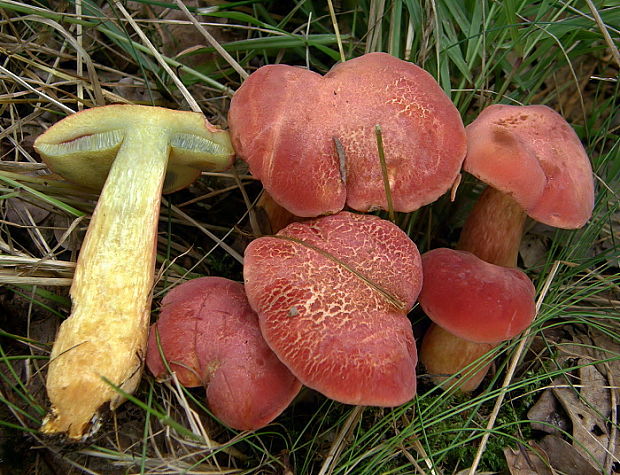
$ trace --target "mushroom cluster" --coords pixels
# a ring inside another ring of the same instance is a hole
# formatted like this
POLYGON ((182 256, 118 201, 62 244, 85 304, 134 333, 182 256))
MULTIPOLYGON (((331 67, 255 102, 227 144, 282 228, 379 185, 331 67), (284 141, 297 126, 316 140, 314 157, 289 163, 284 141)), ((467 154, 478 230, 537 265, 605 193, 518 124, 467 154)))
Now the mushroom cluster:
POLYGON ((468 151, 463 169, 488 184, 463 225, 457 248, 472 254, 466 258, 464 254, 429 252, 424 265, 425 285, 420 300, 421 306, 435 323, 425 335, 421 350, 421 360, 437 382, 465 368, 472 370, 468 380, 459 384, 463 391, 475 390, 489 367, 481 358, 501 340, 514 337, 530 324, 535 315, 533 286, 525 274, 517 268, 517 258, 527 216, 547 225, 567 229, 575 229, 584 225, 591 216, 594 203, 593 175, 589 159, 575 132, 560 115, 548 107, 539 105, 529 106, 492 105, 488 107, 467 127, 468 151), (440 318, 435 304, 441 288, 445 289, 444 298, 464 304, 465 313, 443 307, 440 318), (506 332, 502 339, 488 335, 487 327, 491 322, 498 323, 499 319, 506 332), (472 293, 483 292, 474 304, 466 305, 456 289, 472 293), (473 329, 472 333, 464 334, 445 322, 457 319, 473 329), (478 268, 475 280, 471 276, 473 267, 478 268), (482 322, 480 315, 495 315, 482 322), (453 268, 450 276, 442 266, 453 268), (447 289, 445 283, 448 278, 452 285, 447 289))
POLYGON ((140 106, 108 106, 73 115, 53 127, 34 144, 51 169, 81 184, 104 188, 80 256, 72 292, 75 313, 61 328, 52 355, 47 385, 53 409, 43 425, 47 432, 64 431, 81 438, 104 402, 115 408, 122 400, 103 378, 131 393, 140 379, 154 270, 154 243, 160 193, 184 187, 206 168, 221 169, 231 164, 234 151, 263 183, 265 209, 283 208, 272 235, 255 238, 245 249, 243 284, 216 277, 199 278, 177 286, 163 299, 160 318, 151 328, 145 361, 158 380, 174 371, 182 385, 206 387, 208 407, 222 423, 240 430, 255 430, 268 424, 284 410, 304 385, 342 403, 393 407, 410 401, 416 393, 417 346, 408 314, 417 301, 433 323, 421 343, 421 361, 436 384, 454 384, 453 374, 470 373, 459 381, 459 389, 470 392, 480 384, 490 364, 488 356, 498 343, 516 336, 531 324, 535 314, 535 288, 528 276, 517 268, 517 254, 527 216, 549 225, 571 229, 585 225, 593 209, 593 183, 590 162, 575 132, 558 113, 545 106, 489 106, 466 129, 454 105, 427 71, 383 53, 372 53, 339 64, 323 76, 295 66, 267 65, 250 75, 233 97, 229 113, 230 134, 210 126, 201 115, 140 106), (432 249, 421 256, 414 242, 393 222, 364 213, 375 210, 408 213, 436 200, 457 183, 462 169, 488 184, 463 227, 456 249, 432 249), (131 297, 120 305, 115 294, 131 297), (85 373, 74 371, 77 366, 90 367, 85 373))

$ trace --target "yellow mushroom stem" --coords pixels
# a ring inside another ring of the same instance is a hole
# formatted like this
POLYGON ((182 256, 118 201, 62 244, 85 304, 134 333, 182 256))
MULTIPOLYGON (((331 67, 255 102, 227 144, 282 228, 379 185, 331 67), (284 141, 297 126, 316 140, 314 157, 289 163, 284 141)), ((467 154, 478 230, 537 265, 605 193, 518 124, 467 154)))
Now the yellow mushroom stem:
POLYGON ((91 220, 80 254, 71 288, 73 307, 71 316, 61 325, 52 351, 47 383, 47 391, 52 404, 51 412, 45 420, 42 429, 45 433, 67 432, 70 437, 81 437, 94 416, 107 402, 113 410, 125 399, 101 377, 131 394, 140 380, 148 330, 154 272, 156 232, 159 214, 162 187, 167 164, 169 146, 166 137, 161 133, 138 130, 134 133, 128 132, 113 164, 91 220))
POLYGON ((87 110, 66 118, 36 140, 35 147, 53 170, 61 170, 66 178, 96 185, 97 178, 105 182, 80 252, 70 292, 73 303, 72 314, 61 325, 51 353, 46 389, 52 405, 41 429, 44 433, 66 433, 70 438, 81 439, 95 431, 101 410, 117 408, 125 399, 116 387, 129 394, 135 390, 141 378, 149 325, 156 252, 156 240, 162 188, 177 189, 186 186, 200 174, 200 169, 223 169, 231 163, 233 154, 227 133, 208 124, 202 115, 145 106, 112 105, 87 110), (167 173, 168 163, 173 169, 167 173))

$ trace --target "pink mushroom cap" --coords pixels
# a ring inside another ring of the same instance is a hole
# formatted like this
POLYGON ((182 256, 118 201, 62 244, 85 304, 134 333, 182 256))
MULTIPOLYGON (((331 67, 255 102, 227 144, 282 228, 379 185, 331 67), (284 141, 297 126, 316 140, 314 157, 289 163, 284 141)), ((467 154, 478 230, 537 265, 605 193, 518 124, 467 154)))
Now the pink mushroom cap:
POLYGON ((245 81, 233 97, 228 117, 233 145, 238 155, 248 163, 252 174, 259 178, 276 202, 297 216, 310 217, 339 212, 346 205, 355 210, 387 209, 387 201, 374 126, 380 125, 394 210, 408 212, 434 201, 451 187, 460 171, 466 151, 466 139, 463 125, 458 111, 431 75, 417 66, 384 53, 371 53, 336 65, 324 76, 302 68, 284 65, 269 65, 260 68, 245 81), (337 153, 336 141, 342 145, 342 154, 337 153))
POLYGON ((422 277, 420 257, 415 245, 402 230, 392 223, 374 216, 342 212, 334 215, 289 225, 274 236, 255 239, 246 249, 244 261, 244 278, 249 301, 258 314, 262 332, 267 342, 277 355, 304 384, 337 401, 356 405, 395 406, 407 402, 415 396, 417 355, 411 324, 405 315, 413 305, 420 290, 422 277))
POLYGON ((489 185, 512 196, 522 207, 529 216, 542 223, 559 228, 574 229, 583 226, 591 216, 594 204, 594 184, 590 161, 575 131, 559 114, 547 106, 537 105, 525 106, 493 105, 484 109, 476 119, 467 128, 468 150, 464 165, 464 169, 489 185))
POLYGON ((535 287, 526 274, 517 269, 499 266, 485 262, 470 252, 439 248, 427 252, 422 255, 424 282, 419 298, 419 303, 427 315, 434 323, 460 338, 478 343, 497 343, 514 337, 530 325, 535 315, 535 287))
POLYGON ((191 280, 176 287, 164 297, 159 320, 152 326, 149 336, 146 361, 149 370, 159 379, 168 374, 158 346, 157 337, 163 354, 171 370, 175 372, 181 384, 188 387, 205 386, 208 406, 215 416, 230 427, 241 430, 253 430, 267 425, 287 407, 300 390, 301 384, 279 360, 267 345, 261 335, 256 314, 248 304, 242 284, 218 277, 204 277, 191 280))

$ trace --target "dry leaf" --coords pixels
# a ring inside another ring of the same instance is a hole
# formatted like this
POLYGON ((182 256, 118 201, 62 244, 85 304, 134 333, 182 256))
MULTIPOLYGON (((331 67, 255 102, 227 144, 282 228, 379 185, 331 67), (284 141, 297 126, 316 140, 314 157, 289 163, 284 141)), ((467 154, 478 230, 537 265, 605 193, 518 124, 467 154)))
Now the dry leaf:
MULTIPOLYGON (((606 387, 607 382, 594 366, 588 365, 579 370, 582 387, 579 392, 577 388, 569 387, 553 388, 554 393, 569 416, 573 425, 573 436, 575 448, 588 460, 592 460, 594 465, 604 466, 607 458, 610 437, 607 427, 607 421, 609 417, 611 408, 610 395, 609 391, 606 387)), ((579 363, 584 365, 589 362, 580 358, 579 363)))
POLYGON ((57 242, 64 250, 76 251, 80 249, 86 230, 85 225, 79 226, 81 218, 74 219, 64 215, 56 215, 53 217, 54 235, 57 242))
MULTIPOLYGON (((604 363, 597 364, 597 368, 607 379, 611 386, 617 386, 620 381, 620 343, 613 339, 608 335, 602 332, 596 330, 589 333, 593 343, 592 354, 597 360, 611 360, 604 363)), ((616 331, 620 334, 620 328, 616 331)))
POLYGON ((33 226, 40 223, 50 215, 50 211, 28 201, 18 198, 8 198, 3 200, 6 207, 5 210, 5 214, 3 218, 10 222, 19 224, 25 226, 33 226))
POLYGON ((504 450, 504 454, 508 468, 511 474, 512 475, 552 475, 553 471, 549 467, 549 462, 540 458, 545 456, 544 451, 539 450, 535 451, 523 446, 518 449, 514 449, 507 446, 504 450))
POLYGON ((553 468, 559 472, 571 475, 575 474, 582 475, 598 475, 600 472, 593 467, 572 445, 556 435, 547 435, 537 444, 547 454, 550 463, 553 468))
POLYGON ((548 247, 545 238, 538 235, 528 233, 524 236, 523 236, 519 251, 519 254, 523 262, 523 268, 530 269, 542 268, 547 259, 548 247))
POLYGON ((558 434, 570 430, 570 424, 564 411, 554 395, 552 390, 546 389, 541 395, 535 405, 531 407, 527 414, 528 419, 532 422, 532 428, 550 434, 558 434))

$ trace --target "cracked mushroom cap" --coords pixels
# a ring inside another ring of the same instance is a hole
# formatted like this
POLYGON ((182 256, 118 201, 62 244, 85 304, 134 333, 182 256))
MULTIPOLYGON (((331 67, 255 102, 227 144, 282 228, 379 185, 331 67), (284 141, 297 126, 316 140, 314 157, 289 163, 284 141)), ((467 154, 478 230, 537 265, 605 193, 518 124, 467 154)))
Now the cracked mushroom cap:
POLYGON ((266 344, 260 332, 257 317, 248 304, 242 284, 218 277, 204 277, 191 280, 174 288, 163 298, 160 319, 152 326, 149 336, 146 361, 149 369, 158 379, 167 376, 167 369, 161 357, 161 352, 183 386, 191 387, 205 386, 208 406, 215 416, 228 426, 241 430, 253 430, 267 425, 287 407, 300 390, 301 384, 279 360, 266 344))
POLYGON ((434 201, 451 187, 460 171, 466 148, 464 128, 458 111, 431 75, 417 66, 384 53, 370 53, 334 66, 325 76, 302 68, 284 65, 269 65, 260 68, 245 81, 233 97, 228 117, 233 144, 238 155, 248 163, 252 174, 259 178, 276 202, 297 216, 310 217, 339 212, 346 205, 355 210, 387 209, 387 201, 375 130, 376 124, 381 127, 387 170, 394 210, 408 212, 434 201))
POLYGON ((478 343, 498 343, 516 336, 529 326, 535 315, 535 288, 530 279, 518 269, 499 266, 485 262, 469 252, 440 248, 426 252, 422 256, 424 283, 419 298, 420 305, 431 320, 440 327, 461 338, 478 343))
POLYGON ((512 196, 523 208, 528 215, 537 221, 559 228, 574 229, 583 226, 591 216, 594 204, 594 192, 593 175, 590 162, 584 148, 572 127, 557 113, 547 106, 537 105, 525 106, 493 105, 484 109, 478 117, 467 127, 468 149, 464 169, 489 185, 512 196))
POLYGON ((163 188, 164 194, 184 188, 197 179, 202 170, 222 170, 231 166, 234 155, 228 132, 210 124, 202 114, 194 112, 178 111, 160 107, 124 104, 114 104, 84 110, 69 116, 53 125, 35 141, 34 147, 51 170, 70 181, 89 188, 98 190, 102 188, 118 151, 122 146, 126 130, 153 127, 168 135, 169 143, 169 155, 167 172, 163 188))
POLYGON ((392 223, 374 216, 342 212, 337 214, 287 226, 276 235, 253 240, 246 249, 244 261, 244 279, 249 302, 258 314, 263 336, 275 353, 302 383, 333 399, 348 404, 386 406, 400 405, 412 399, 415 393, 417 355, 411 324, 406 315, 416 300, 422 281, 420 258, 417 248, 404 232, 392 223))

